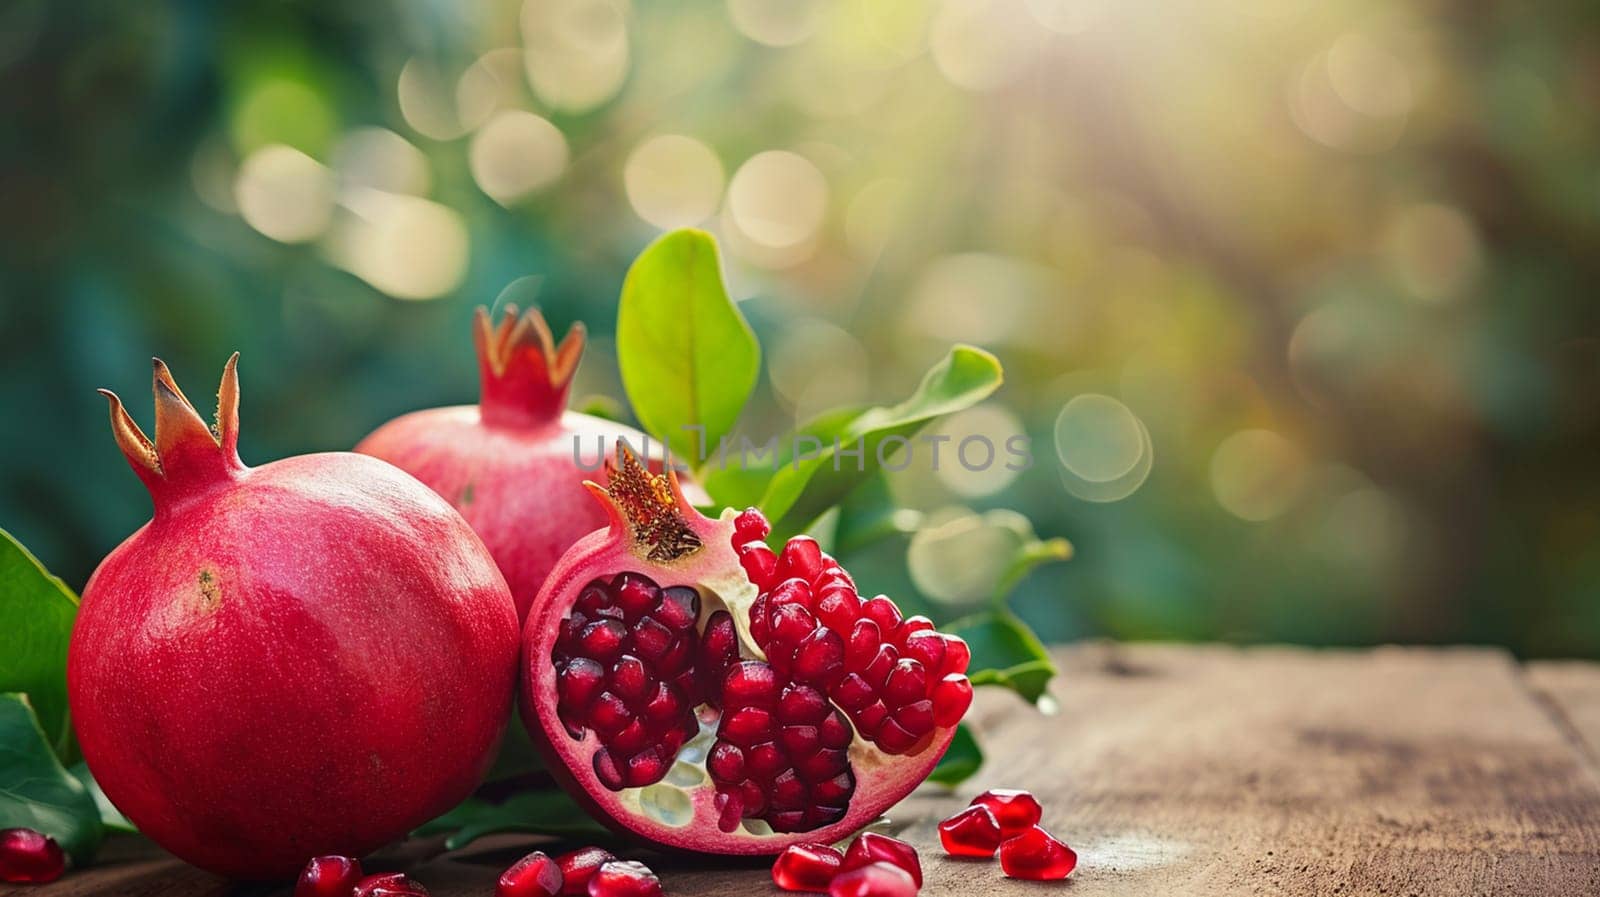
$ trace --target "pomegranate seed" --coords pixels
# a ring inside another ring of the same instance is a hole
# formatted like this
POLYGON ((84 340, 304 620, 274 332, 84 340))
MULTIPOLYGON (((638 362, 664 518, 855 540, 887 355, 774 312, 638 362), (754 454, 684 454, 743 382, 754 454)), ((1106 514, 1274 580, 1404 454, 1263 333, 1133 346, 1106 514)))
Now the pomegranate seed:
POLYGON ((875 862, 885 862, 903 869, 911 877, 917 888, 922 886, 922 872, 916 849, 907 842, 874 832, 863 832, 851 844, 845 854, 842 870, 858 869, 875 862))
POLYGON ((900 613, 894 604, 885 596, 879 595, 862 602, 862 615, 876 624, 883 633, 893 633, 902 621, 900 613))
POLYGON ((644 864, 634 861, 613 861, 603 864, 588 881, 588 894, 592 897, 662 897, 663 891, 659 878, 644 864))
POLYGON ((723 700, 734 706, 741 707, 752 706, 771 707, 778 698, 780 685, 777 675, 768 664, 757 661, 743 661, 732 666, 725 675, 722 686, 723 700))
POLYGON ((774 582, 778 565, 778 558, 764 542, 752 541, 740 546, 737 550, 738 557, 748 579, 759 587, 764 589, 774 582))
POLYGON ((946 634, 942 634, 945 644, 945 651, 943 664, 939 671, 942 676, 953 674, 965 673, 969 666, 971 655, 970 648, 964 640, 957 636, 946 634))
POLYGON ((543 852, 533 851, 511 866, 500 876, 496 888, 496 897, 554 897, 563 891, 564 877, 561 865, 543 852))
POLYGON ((428 897, 428 891, 421 884, 401 873, 381 873, 366 876, 355 884, 351 897, 428 897))
POLYGON ((972 704, 973 696, 972 683, 962 674, 949 674, 935 684, 932 690, 933 716, 935 724, 942 727, 949 727, 958 724, 972 704))
POLYGON ((974 804, 943 821, 938 826, 941 842, 946 852, 954 856, 992 858, 1003 840, 999 824, 988 807, 974 804))
POLYGON ((761 511, 755 508, 748 508, 736 516, 734 525, 736 534, 746 541, 764 539, 770 532, 770 525, 761 511))
POLYGON ((795 576, 808 583, 814 580, 821 574, 823 566, 823 555, 819 545, 813 538, 806 536, 796 536, 789 540, 779 557, 777 577, 782 580, 795 576))
POLYGON ((792 891, 826 892, 832 879, 838 871, 843 861, 842 853, 827 845, 802 843, 788 846, 778 857, 772 869, 773 882, 781 889, 792 891))
POLYGON ((64 853, 53 837, 25 827, 0 830, 0 880, 11 883, 34 884, 53 882, 63 874, 66 863, 64 853))
POLYGON ((614 855, 604 849, 596 847, 586 847, 558 856, 556 860, 563 877, 560 893, 566 897, 576 897, 587 894, 589 881, 600 867, 616 859, 614 855))
POLYGON ((302 872, 295 887, 294 897, 350 897, 356 885, 364 876, 359 860, 343 856, 329 855, 311 859, 302 872))
POLYGON ((915 897, 919 888, 912 877, 902 868, 886 862, 873 862, 861 867, 840 873, 831 882, 828 889, 829 897, 915 897))
POLYGON ((987 807, 995 817, 1005 838, 1009 838, 1021 833, 1038 824, 1042 817, 1042 807, 1034 796, 1025 790, 1009 789, 991 789, 980 794, 972 800, 970 805, 987 807))
POLYGON ((1004 875, 1014 878, 1033 880, 1058 880, 1066 877, 1076 868, 1077 854, 1066 845, 1036 825, 1015 836, 1005 839, 998 850, 1004 875))

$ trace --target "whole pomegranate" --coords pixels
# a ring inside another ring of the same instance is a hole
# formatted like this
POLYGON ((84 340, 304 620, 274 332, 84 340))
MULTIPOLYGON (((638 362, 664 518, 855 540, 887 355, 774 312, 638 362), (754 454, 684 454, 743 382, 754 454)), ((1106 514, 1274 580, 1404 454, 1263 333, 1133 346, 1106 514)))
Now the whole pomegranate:
POLYGON ((291 878, 310 856, 363 855, 463 800, 485 772, 509 716, 516 675, 517 619, 507 586, 481 542, 447 503, 403 472, 374 458, 348 453, 312 454, 248 469, 238 458, 236 354, 223 373, 214 428, 208 427, 158 359, 155 363, 156 430, 152 442, 108 390, 115 439, 154 500, 154 517, 101 562, 84 591, 67 658, 70 706, 83 755, 109 798, 142 832, 187 862, 227 876, 249 879, 291 878))
POLYGON ((561 554, 583 535, 605 524, 605 515, 582 488, 618 439, 640 449, 648 443, 645 434, 613 421, 567 410, 568 391, 586 342, 582 324, 575 324, 557 346, 543 317, 535 309, 521 315, 510 305, 497 327, 484 307, 477 310, 474 331, 480 374, 480 404, 437 408, 406 414, 381 426, 357 445, 355 451, 381 458, 409 472, 451 502, 485 542, 508 581, 521 618, 561 554))
POLYGON ((866 825, 923 781, 942 755, 972 698, 966 643, 917 616, 905 618, 886 596, 862 599, 849 575, 809 537, 795 537, 776 555, 763 541, 770 527, 755 509, 705 518, 685 499, 674 476, 652 474, 621 446, 604 485, 588 484, 607 512, 608 526, 581 539, 558 563, 529 610, 523 633, 521 707, 525 723, 556 777, 604 823, 658 846, 720 854, 774 854, 795 843, 835 841, 866 825))

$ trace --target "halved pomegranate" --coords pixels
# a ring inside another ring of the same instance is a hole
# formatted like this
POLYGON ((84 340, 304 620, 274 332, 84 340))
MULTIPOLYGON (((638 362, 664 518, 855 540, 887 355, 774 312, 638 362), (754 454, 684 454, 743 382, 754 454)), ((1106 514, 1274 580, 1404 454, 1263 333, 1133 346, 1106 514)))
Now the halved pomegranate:
POLYGON ((656 845, 715 854, 774 854, 795 843, 836 841, 870 822, 924 780, 945 750, 972 699, 966 643, 937 631, 926 617, 905 618, 886 596, 862 600, 850 576, 809 537, 795 537, 776 555, 764 542, 769 525, 754 509, 707 519, 686 501, 675 477, 650 473, 621 445, 604 484, 587 484, 608 514, 609 527, 582 538, 559 562, 530 608, 524 631, 521 701, 524 721, 559 780, 601 820, 618 831, 656 845))

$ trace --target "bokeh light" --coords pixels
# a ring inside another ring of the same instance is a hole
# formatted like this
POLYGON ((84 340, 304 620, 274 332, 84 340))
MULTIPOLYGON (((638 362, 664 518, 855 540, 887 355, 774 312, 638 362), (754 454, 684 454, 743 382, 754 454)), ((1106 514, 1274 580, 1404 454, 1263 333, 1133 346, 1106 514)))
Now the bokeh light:
POLYGON ((451 140, 466 132, 455 107, 455 99, 448 80, 437 65, 417 56, 403 66, 398 76, 396 97, 400 111, 407 124, 420 135, 437 140, 451 140))
POLYGON ((1459 209, 1436 203, 1406 205, 1389 219, 1382 238, 1382 249, 1401 284, 1415 297, 1432 302, 1459 297, 1472 285, 1481 267, 1481 241, 1475 226, 1459 209))
POLYGON ((345 134, 334 149, 332 164, 342 187, 362 187, 397 193, 424 195, 431 189, 431 172, 427 157, 416 147, 399 134, 383 128, 360 128, 345 134))
POLYGON ((1245 521, 1262 522, 1279 517, 1293 507, 1299 498, 1306 481, 1306 460, 1302 451, 1283 436, 1270 430, 1252 429, 1235 433, 1222 442, 1213 453, 1210 467, 1212 488, 1217 502, 1228 512, 1245 521))
POLYGON ((776 150, 758 153, 740 166, 729 183, 725 207, 726 220, 752 251, 745 253, 752 260, 770 267, 779 267, 799 261, 810 254, 827 211, 828 189, 826 180, 815 164, 795 152, 776 150))
POLYGON ((457 82, 455 97, 457 115, 462 127, 470 131, 480 127, 499 111, 518 107, 522 99, 525 74, 521 51, 514 48, 500 48, 482 55, 462 73, 457 82))
POLYGON ((469 163, 474 180, 485 193, 503 205, 509 205, 552 184, 565 170, 569 156, 567 142, 561 131, 546 119, 527 111, 509 110, 498 114, 473 135, 469 153, 469 163))
POLYGON ((727 0, 728 12, 731 20, 740 33, 757 42, 768 46, 779 47, 793 46, 807 40, 815 31, 823 4, 815 0, 727 0))
POLYGON ((1060 479, 1067 491, 1077 498, 1094 503, 1116 502, 1131 496, 1144 484, 1154 466, 1154 448, 1147 425, 1124 404, 1111 396, 1091 393, 1074 397, 1063 406, 1055 421, 1054 440, 1056 455, 1061 464, 1060 479))
POLYGON ((344 201, 348 211, 330 238, 329 253, 339 265, 393 298, 414 300, 438 298, 456 288, 464 277, 468 259, 468 234, 458 212, 444 205, 422 198, 368 189, 356 191, 344 201))
POLYGON ((628 158, 623 173, 625 190, 629 203, 639 217, 659 228, 667 229, 700 224, 714 215, 721 200, 724 183, 724 170, 714 151, 703 142, 687 136, 670 134, 652 137, 635 148, 628 158))
POLYGON ((1041 47, 1044 36, 1037 22, 1021 4, 1007 0, 944 0, 933 22, 929 37, 931 55, 940 73, 957 86, 976 91, 987 91, 1003 86, 1017 77, 1031 64, 1041 47))
POLYGON ((830 408, 861 403, 868 395, 869 363, 865 348, 858 338, 834 324, 818 319, 803 319, 791 323, 778 338, 770 352, 768 371, 775 392, 795 413, 797 420, 804 421, 830 408), (825 366, 826 376, 818 374, 825 366))
POLYGON ((629 47, 627 27, 631 6, 624 0, 527 0, 522 7, 521 28, 527 77, 535 93, 549 106, 568 112, 583 112, 609 101, 621 89, 629 69, 629 47))
POLYGON ((332 218, 336 189, 335 178, 330 170, 301 151, 288 146, 274 144, 255 150, 240 166, 234 185, 234 201, 243 219, 259 232, 280 242, 297 243, 317 239, 328 227, 332 218))

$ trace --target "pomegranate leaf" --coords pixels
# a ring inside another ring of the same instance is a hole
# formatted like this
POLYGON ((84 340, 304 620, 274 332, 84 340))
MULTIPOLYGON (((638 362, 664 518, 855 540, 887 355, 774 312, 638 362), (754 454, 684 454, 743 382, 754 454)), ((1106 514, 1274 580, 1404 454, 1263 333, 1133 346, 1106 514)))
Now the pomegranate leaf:
POLYGON ((88 791, 98 809, 101 822, 106 829, 127 832, 137 832, 136 828, 110 801, 84 762, 79 762, 68 770, 88 791))
POLYGON ((958 785, 977 772, 984 760, 984 755, 969 726, 964 723, 959 725, 951 744, 928 778, 930 781, 949 786, 958 785))
POLYGON ((1058 672, 1043 644, 1025 623, 1008 610, 999 609, 958 620, 946 626, 945 630, 959 636, 968 642, 972 652, 968 675, 974 686, 997 685, 1009 688, 1036 705, 1046 700, 1049 681, 1058 672))
POLYGON ((25 827, 53 836, 78 866, 88 864, 103 836, 100 813, 90 792, 61 765, 50 745, 26 696, 15 693, 0 694, 0 828, 25 827))
POLYGON ((716 242, 710 234, 692 228, 667 233, 648 246, 630 267, 622 288, 617 327, 617 347, 624 389, 644 430, 664 441, 677 457, 699 467, 702 446, 714 447, 731 430, 759 377, 760 351, 756 336, 725 290, 716 242))
POLYGON ((832 534, 832 550, 836 556, 848 556, 891 537, 913 535, 923 525, 924 515, 919 511, 897 507, 890 492, 886 478, 880 474, 872 477, 853 491, 839 506, 832 534))
POLYGON ((971 407, 994 393, 1004 380, 1001 365, 991 353, 974 346, 958 345, 925 375, 917 390, 903 402, 893 406, 872 407, 855 414, 825 417, 823 426, 802 429, 801 433, 815 436, 820 446, 813 452, 798 454, 777 468, 759 505, 773 523, 772 539, 778 542, 802 531, 880 469, 879 449, 891 457, 900 439, 908 440, 935 419, 971 407), (859 459, 837 450, 854 451, 858 446, 863 452, 859 459))
POLYGON ((0 620, 0 630, 6 633, 7 649, 0 652, 0 691, 27 694, 52 749, 64 763, 76 759, 66 697, 65 669, 68 643, 79 600, 63 582, 45 570, 39 561, 10 534, 0 529, 0 620))
POLYGON ((450 850, 458 849, 485 835, 509 832, 545 834, 580 840, 610 839, 609 831, 596 822, 562 790, 536 790, 517 793, 499 804, 477 797, 470 798, 415 831, 416 836, 450 832, 444 846, 450 850))

